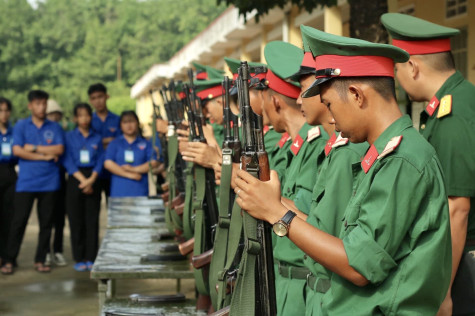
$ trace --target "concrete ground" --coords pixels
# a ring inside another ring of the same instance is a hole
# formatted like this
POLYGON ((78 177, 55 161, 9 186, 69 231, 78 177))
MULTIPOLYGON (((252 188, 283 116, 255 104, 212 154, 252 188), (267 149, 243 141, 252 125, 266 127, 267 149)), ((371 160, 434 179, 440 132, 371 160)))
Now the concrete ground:
MULTIPOLYGON (((33 267, 33 261, 38 233, 38 226, 35 208, 31 214, 18 260, 19 266, 13 275, 6 276, 0 274, 0 315, 5 316, 34 316, 39 315, 62 316, 74 315, 81 316, 98 315, 98 307, 97 283, 89 278, 89 272, 76 272, 73 268, 73 264, 69 236, 68 222, 64 230, 64 252, 68 265, 64 267, 57 267, 53 265, 51 273, 44 274, 36 272, 33 267)), ((118 280, 117 285, 117 297, 126 297, 131 294, 136 293, 151 295, 158 294, 173 293, 176 285, 175 280, 118 280)), ((189 298, 194 297, 194 280, 182 280, 182 292, 189 298)), ((101 210, 101 225, 100 232, 102 237, 106 230, 107 215, 104 203, 101 210)))

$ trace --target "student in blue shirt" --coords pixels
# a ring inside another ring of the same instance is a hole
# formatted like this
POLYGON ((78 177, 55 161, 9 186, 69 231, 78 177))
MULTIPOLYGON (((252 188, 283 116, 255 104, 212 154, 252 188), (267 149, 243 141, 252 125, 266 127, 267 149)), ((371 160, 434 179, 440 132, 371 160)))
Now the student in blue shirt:
POLYGON ((48 243, 50 239, 53 211, 57 194, 60 184, 60 175, 57 161, 64 151, 64 145, 63 132, 59 124, 46 120, 46 106, 49 95, 41 90, 33 90, 28 93, 28 107, 31 113, 31 117, 18 121, 13 130, 13 144, 12 151, 15 156, 19 157, 19 171, 14 202, 15 209, 10 228, 7 252, 4 268, 12 272, 14 263, 18 255, 25 230, 34 200, 38 200, 37 209, 40 229, 37 248, 34 260, 37 272, 50 272, 50 267, 44 265, 48 243))
POLYGON ((134 111, 124 111, 120 117, 120 126, 123 134, 112 141, 109 145, 106 151, 104 167, 112 173, 111 184, 111 197, 142 196, 148 196, 148 180, 147 173, 149 169, 149 161, 152 167, 157 167, 157 156, 152 147, 151 142, 143 138, 140 130, 138 117, 134 111))
MULTIPOLYGON (((112 140, 120 135, 119 116, 109 111, 107 107, 107 100, 109 96, 107 93, 107 88, 101 83, 91 84, 88 89, 89 101, 95 110, 92 117, 92 128, 103 138, 101 139, 105 150, 112 140)), ((107 197, 110 195, 110 183, 111 175, 107 170, 103 170, 99 176, 99 183, 102 191, 104 191, 107 197)))
POLYGON ((104 155, 101 136, 91 128, 92 112, 91 105, 84 103, 79 103, 74 108, 74 120, 78 127, 66 135, 66 154, 64 160, 64 165, 69 175, 66 190, 66 205, 70 226, 73 257, 76 262, 74 269, 78 271, 84 271, 91 270, 98 250, 99 218, 101 192, 97 179, 103 167, 104 155))
POLYGON ((0 267, 2 266, 2 262, 6 256, 7 239, 13 213, 13 199, 11 198, 14 194, 15 190, 15 185, 17 177, 14 167, 17 162, 17 158, 12 154, 12 144, 13 140, 12 133, 12 128, 9 123, 9 120, 12 108, 11 101, 0 96, 0 140, 1 144, 0 163, 0 267))

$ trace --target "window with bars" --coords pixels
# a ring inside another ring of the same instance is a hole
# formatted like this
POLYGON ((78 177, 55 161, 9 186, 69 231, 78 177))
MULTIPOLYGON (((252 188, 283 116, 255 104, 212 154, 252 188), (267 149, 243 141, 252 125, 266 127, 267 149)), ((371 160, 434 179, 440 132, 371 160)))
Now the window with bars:
POLYGON ((446 18, 452 18, 467 14, 468 1, 466 0, 446 0, 446 18))

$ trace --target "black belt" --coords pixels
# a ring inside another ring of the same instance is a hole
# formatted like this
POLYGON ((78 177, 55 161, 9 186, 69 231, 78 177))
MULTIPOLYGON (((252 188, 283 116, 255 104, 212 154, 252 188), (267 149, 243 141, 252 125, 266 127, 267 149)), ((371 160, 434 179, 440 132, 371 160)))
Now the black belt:
POLYGON ((303 267, 300 267, 292 266, 276 260, 276 264, 278 265, 278 271, 281 276, 287 278, 291 279, 295 279, 306 280, 307 276, 310 272, 307 268, 303 267))
POLYGON ((316 292, 322 293, 326 293, 330 287, 332 282, 328 279, 319 278, 314 275, 310 273, 306 276, 307 281, 307 285, 308 287, 316 292))

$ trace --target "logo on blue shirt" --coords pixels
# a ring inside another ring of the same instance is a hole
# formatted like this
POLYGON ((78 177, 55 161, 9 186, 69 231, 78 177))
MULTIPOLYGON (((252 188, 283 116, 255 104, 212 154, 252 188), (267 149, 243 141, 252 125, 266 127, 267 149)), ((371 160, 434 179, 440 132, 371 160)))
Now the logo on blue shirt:
POLYGON ((54 136, 54 132, 50 130, 46 130, 43 135, 45 139, 48 144, 52 143, 54 136))

